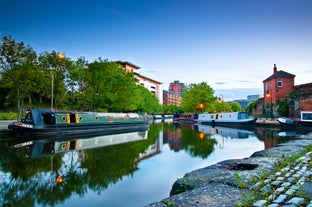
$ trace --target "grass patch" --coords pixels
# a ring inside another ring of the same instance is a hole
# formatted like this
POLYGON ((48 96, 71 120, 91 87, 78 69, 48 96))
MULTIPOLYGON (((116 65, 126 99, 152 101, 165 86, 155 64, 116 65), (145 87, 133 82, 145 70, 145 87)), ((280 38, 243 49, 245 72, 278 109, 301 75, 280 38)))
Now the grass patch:
POLYGON ((16 120, 17 118, 17 113, 15 112, 0 112, 0 120, 16 120))
MULTIPOLYGON (((305 155, 309 152, 312 151, 312 145, 308 145, 303 153, 298 154, 285 157, 283 155, 282 160, 275 163, 275 170, 269 173, 262 173, 257 177, 253 177, 252 180, 253 186, 252 191, 243 195, 243 199, 240 201, 236 202, 236 207, 250 207, 258 200, 267 200, 269 196, 270 195, 275 191, 276 187, 273 187, 268 191, 261 192, 261 190, 266 184, 264 181, 270 177, 270 175, 273 175, 285 167, 289 167, 292 168, 297 165, 296 164, 297 159, 305 155), (256 185, 257 182, 260 185, 256 185)), ((238 182, 238 186, 239 188, 243 188, 245 187, 243 181, 240 176, 236 173, 235 177, 238 182)), ((297 193, 298 196, 305 197, 304 193, 303 192, 301 188, 297 193)), ((312 177, 311 175, 308 177, 308 181, 312 182, 312 177)), ((312 161, 310 161, 309 164, 312 165, 312 161)), ((310 155, 312 158, 312 153, 310 155)), ((304 202, 307 203, 307 200, 304 202)))

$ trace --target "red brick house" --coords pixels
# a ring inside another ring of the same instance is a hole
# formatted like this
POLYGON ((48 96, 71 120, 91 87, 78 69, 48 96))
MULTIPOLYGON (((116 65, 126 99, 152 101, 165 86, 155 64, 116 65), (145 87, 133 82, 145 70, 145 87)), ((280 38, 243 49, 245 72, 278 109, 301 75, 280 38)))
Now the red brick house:
POLYGON ((284 99, 287 95, 295 90, 294 80, 295 76, 295 75, 286 72, 282 70, 277 70, 276 64, 274 64, 273 70, 273 74, 267 78, 263 81, 264 99, 264 104, 276 103, 278 101, 276 100, 284 99))

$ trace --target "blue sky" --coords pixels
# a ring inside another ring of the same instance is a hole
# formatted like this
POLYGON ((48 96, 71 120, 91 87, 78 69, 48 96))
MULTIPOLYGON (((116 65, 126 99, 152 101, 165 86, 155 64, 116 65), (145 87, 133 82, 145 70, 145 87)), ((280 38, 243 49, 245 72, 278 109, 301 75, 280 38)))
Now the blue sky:
POLYGON ((74 60, 82 56, 91 62, 100 57, 112 61, 119 60, 128 61, 140 67, 140 73, 163 83, 163 88, 168 90, 168 84, 176 80, 189 84, 206 81, 218 94, 222 93, 225 99, 245 98, 246 94, 262 93, 262 81, 273 73, 273 64, 277 64, 278 70, 283 70, 296 75, 295 84, 311 83, 312 76, 312 0, 306 0, 96 0, 56 0, 52 1, 44 0, 29 0, 25 1, 11 0, 1 0, 0 25, 0 36, 10 35, 17 40, 29 44, 36 52, 53 51, 63 52, 70 58, 74 60))

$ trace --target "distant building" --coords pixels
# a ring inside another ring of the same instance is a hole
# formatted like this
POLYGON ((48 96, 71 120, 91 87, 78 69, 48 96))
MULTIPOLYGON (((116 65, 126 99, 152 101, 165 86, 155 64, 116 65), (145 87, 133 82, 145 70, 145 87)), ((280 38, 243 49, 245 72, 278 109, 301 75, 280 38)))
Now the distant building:
POLYGON ((247 98, 248 103, 249 102, 253 102, 259 99, 260 97, 260 95, 248 95, 247 98))
POLYGON ((180 82, 177 80, 175 81, 170 83, 169 87, 169 91, 167 91, 163 90, 163 105, 172 105, 181 106, 182 99, 181 94, 183 93, 185 86, 185 84, 180 82))
POLYGON ((182 98, 180 95, 180 94, 168 91, 163 90, 163 105, 172 105, 181 106, 182 98))
POLYGON ((245 99, 241 99, 239 100, 235 100, 231 102, 235 102, 239 103, 242 109, 245 110, 249 102, 249 101, 245 99))
POLYGON ((155 95, 159 100, 161 99, 160 94, 160 86, 162 83, 137 73, 137 70, 141 68, 129 62, 125 61, 115 61, 123 68, 124 68, 126 72, 133 72, 135 76, 138 80, 138 84, 143 86, 148 89, 151 93, 155 94, 155 95))
POLYGON ((185 84, 184 83, 180 83, 177 79, 176 81, 170 83, 169 87, 169 91, 171 92, 180 94, 183 93, 185 86, 185 84))

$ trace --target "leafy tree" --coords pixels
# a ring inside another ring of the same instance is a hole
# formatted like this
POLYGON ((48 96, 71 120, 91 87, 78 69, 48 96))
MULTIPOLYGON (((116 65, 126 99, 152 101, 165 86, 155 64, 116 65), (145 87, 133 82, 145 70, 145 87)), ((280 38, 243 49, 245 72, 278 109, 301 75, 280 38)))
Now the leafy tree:
POLYGON ((138 101, 137 110, 142 112, 153 113, 157 113, 161 112, 161 106, 158 100, 155 95, 142 86, 139 86, 138 84, 137 89, 138 95, 137 93, 138 101))
POLYGON ((182 94, 182 105, 181 107, 184 112, 197 113, 202 113, 206 111, 210 112, 215 110, 215 103, 217 99, 214 95, 214 90, 205 82, 201 82, 203 83, 195 84, 191 84, 189 88, 186 88, 182 94))
POLYGON ((278 108, 277 111, 280 116, 288 117, 289 115, 289 106, 287 101, 285 100, 278 100, 277 103, 278 108))
POLYGON ((171 104, 172 105, 163 105, 163 113, 166 114, 172 114, 177 111, 180 111, 180 107, 179 107, 175 105, 171 104))
POLYGON ((238 112, 236 111, 242 111, 241 105, 239 103, 235 102, 230 102, 229 104, 232 111, 238 112))
POLYGON ((117 112, 124 111, 132 111, 136 110, 137 106, 137 100, 138 98, 136 94, 137 89, 136 80, 133 73, 126 73, 124 69, 120 67, 117 63, 113 62, 104 61, 100 59, 88 65, 87 78, 87 94, 89 94, 89 100, 92 100, 93 110, 95 106, 97 110, 108 111, 113 111, 117 112))
MULTIPOLYGON (((58 106, 63 106, 66 92, 66 86, 64 82, 65 79, 66 69, 67 68, 71 66, 71 60, 64 55, 55 51, 51 51, 53 52, 45 52, 39 55, 39 65, 40 69, 42 72, 42 76, 41 75, 42 80, 47 80, 48 78, 52 78, 47 82, 49 83, 53 82, 53 94, 54 102, 53 104, 56 109, 58 106), (44 79, 43 76, 44 76, 46 77, 44 79)), ((46 90, 51 90, 51 88, 47 86, 46 90)), ((52 97, 52 92, 51 95, 52 97)))
POLYGON ((31 93, 34 88, 33 80, 35 76, 37 71, 36 62, 37 55, 35 51, 28 45, 26 45, 22 42, 16 42, 12 37, 8 36, 4 36, 1 43, 0 48, 0 66, 2 83, 3 83, 2 87, 8 88, 10 91, 7 97, 9 102, 14 103, 17 96, 18 120, 20 117, 20 111, 21 105, 20 100, 24 98, 24 97, 28 97, 28 104, 31 104, 31 93))

